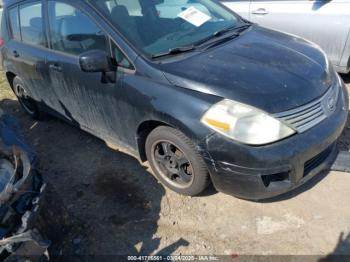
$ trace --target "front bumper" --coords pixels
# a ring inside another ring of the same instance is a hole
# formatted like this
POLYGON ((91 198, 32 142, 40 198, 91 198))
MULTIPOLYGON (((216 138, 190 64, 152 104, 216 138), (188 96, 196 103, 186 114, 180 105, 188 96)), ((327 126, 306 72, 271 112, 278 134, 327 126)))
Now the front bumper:
POLYGON ((305 132, 272 144, 263 146, 255 147, 241 144, 227 138, 217 133, 210 135, 200 147, 205 148, 203 155, 208 167, 214 187, 219 191, 245 199, 256 200, 270 198, 287 192, 303 184, 322 171, 328 168, 334 160, 337 153, 336 146, 336 142, 343 130, 347 122, 349 103, 349 98, 344 84, 338 101, 336 110, 332 115, 316 126, 305 132))

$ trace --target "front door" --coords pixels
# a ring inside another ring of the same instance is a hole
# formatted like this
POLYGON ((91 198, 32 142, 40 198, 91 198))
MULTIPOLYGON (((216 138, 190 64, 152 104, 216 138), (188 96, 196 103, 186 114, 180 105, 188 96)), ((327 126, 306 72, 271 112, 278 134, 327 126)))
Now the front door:
POLYGON ((60 1, 48 0, 48 11, 51 45, 52 51, 48 59, 50 73, 51 83, 54 88, 57 99, 56 104, 54 109, 71 122, 101 138, 116 141, 121 140, 116 131, 122 123, 120 101, 123 92, 122 87, 122 83, 124 72, 121 68, 123 64, 127 66, 122 53, 119 50, 110 40, 108 36, 98 27, 94 21, 77 6, 69 1, 60 1), (102 81, 102 73, 88 73, 81 70, 79 63, 79 55, 89 50, 103 50, 112 55, 112 49, 115 54, 115 58, 119 63, 119 71, 114 74, 117 74, 115 83, 102 81))

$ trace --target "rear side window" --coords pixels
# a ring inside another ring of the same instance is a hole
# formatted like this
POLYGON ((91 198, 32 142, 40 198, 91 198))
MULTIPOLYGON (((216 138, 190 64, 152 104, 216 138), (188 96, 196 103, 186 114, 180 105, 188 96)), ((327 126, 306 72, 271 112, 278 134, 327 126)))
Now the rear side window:
POLYGON ((19 25, 18 8, 16 7, 9 10, 9 22, 11 30, 12 38, 19 41, 21 40, 20 30, 19 25))
POLYGON ((78 55, 86 51, 96 49, 106 51, 108 51, 108 45, 107 38, 99 28, 83 13, 71 5, 62 2, 54 1, 49 1, 49 15, 50 33, 52 48, 56 50, 75 55, 78 55))
POLYGON ((20 24, 22 39, 23 42, 35 45, 39 45, 43 46, 45 45, 43 28, 42 7, 41 2, 32 3, 21 5, 19 8, 20 20, 20 24))

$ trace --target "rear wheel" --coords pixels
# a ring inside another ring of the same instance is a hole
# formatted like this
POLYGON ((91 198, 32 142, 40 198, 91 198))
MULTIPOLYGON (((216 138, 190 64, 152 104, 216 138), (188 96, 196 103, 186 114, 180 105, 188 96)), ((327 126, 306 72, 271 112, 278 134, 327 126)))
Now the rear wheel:
POLYGON ((33 118, 34 119, 39 119, 41 116, 41 112, 40 112, 36 102, 31 98, 25 85, 21 79, 17 76, 16 76, 13 81, 13 90, 21 106, 27 114, 33 118))
POLYGON ((197 195, 203 191, 209 185, 209 175, 205 164, 191 140, 178 130, 168 127, 163 126, 157 128, 151 132, 146 141, 146 152, 148 160, 153 171, 159 180, 167 187, 180 194, 192 196, 197 195))

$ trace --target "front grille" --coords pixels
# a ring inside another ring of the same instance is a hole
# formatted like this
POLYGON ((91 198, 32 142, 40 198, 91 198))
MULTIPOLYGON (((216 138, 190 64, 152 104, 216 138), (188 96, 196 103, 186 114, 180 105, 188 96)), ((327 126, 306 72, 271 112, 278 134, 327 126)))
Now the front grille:
POLYGON ((300 133, 307 131, 321 122, 329 116, 335 111, 339 95, 339 86, 335 85, 328 90, 325 95, 315 101, 301 107, 280 113, 273 115, 277 118, 300 133))
POLYGON ((308 175, 313 170, 325 162, 333 151, 334 145, 332 145, 322 152, 305 163, 304 168, 304 177, 308 175))

